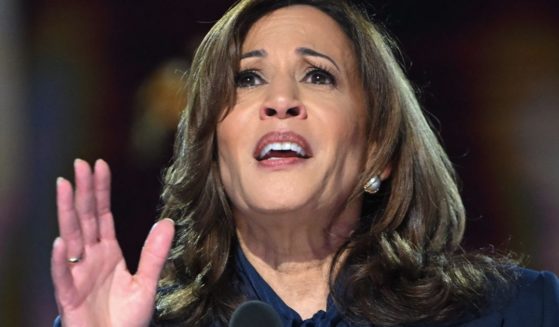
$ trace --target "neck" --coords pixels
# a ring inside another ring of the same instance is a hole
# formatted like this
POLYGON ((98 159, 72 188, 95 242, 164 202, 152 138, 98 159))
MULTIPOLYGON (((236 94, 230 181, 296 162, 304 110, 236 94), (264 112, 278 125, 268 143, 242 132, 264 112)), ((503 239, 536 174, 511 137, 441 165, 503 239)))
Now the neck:
POLYGON ((306 266, 330 260, 351 234, 358 220, 362 202, 358 200, 337 210, 325 210, 321 212, 312 211, 308 213, 302 212, 291 212, 255 214, 247 215, 235 211, 234 214, 238 238, 243 252, 250 258, 260 261, 275 270, 280 270, 287 265, 299 264, 306 266))
POLYGON ((235 219, 240 246, 248 260, 260 275, 286 304, 299 313, 303 319, 309 318, 319 310, 325 310, 329 291, 329 278, 335 254, 351 234, 355 225, 358 221, 361 208, 361 201, 356 201, 340 210, 331 210, 329 215, 325 212, 306 215, 301 212, 285 214, 245 215, 235 213, 235 219))

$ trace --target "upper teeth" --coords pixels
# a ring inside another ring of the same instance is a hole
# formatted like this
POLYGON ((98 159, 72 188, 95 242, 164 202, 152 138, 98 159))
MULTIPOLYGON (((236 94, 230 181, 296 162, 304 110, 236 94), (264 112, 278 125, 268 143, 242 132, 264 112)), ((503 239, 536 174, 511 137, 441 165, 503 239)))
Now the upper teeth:
POLYGON ((276 143, 271 143, 266 145, 261 151, 259 157, 262 158, 271 151, 291 151, 295 152, 300 156, 305 156, 306 154, 303 148, 297 144, 296 143, 288 142, 274 142, 276 143))

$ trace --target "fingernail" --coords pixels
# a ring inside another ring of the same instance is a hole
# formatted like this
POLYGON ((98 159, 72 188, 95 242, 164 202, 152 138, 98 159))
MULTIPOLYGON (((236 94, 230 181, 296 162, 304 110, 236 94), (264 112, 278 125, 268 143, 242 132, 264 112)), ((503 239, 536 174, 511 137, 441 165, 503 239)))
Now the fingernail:
POLYGON ((53 243, 53 248, 59 247, 61 245, 62 241, 61 237, 56 237, 53 243))
POLYGON ((151 233, 159 223, 159 221, 154 224, 152 226, 149 233, 151 233))
POLYGON ((95 163, 94 168, 95 166, 95 170, 99 169, 100 165, 109 165, 102 159, 100 158, 96 160, 95 163))
POLYGON ((163 220, 167 220, 171 222, 174 226, 175 223, 174 220, 173 220, 169 218, 165 218, 155 223, 150 230, 150 232, 163 220))
POLYGON ((84 162, 84 160, 79 158, 76 158, 74 161, 74 166, 75 166, 79 163, 84 162))
POLYGON ((61 184, 61 182, 65 179, 61 177, 58 177, 56 180, 56 184, 57 186, 61 184))

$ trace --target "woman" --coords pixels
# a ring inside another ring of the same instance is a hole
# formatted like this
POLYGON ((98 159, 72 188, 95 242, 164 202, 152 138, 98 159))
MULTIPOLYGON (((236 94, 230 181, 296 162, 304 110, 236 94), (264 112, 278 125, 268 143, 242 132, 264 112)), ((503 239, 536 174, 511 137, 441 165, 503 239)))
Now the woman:
POLYGON ((151 322, 164 326, 226 326, 233 310, 246 300, 259 300, 272 304, 286 326, 436 326, 447 325, 480 326, 554 326, 559 323, 559 284, 555 275, 522 270, 506 260, 462 252, 459 247, 464 228, 464 211, 455 183, 452 167, 422 114, 412 90, 391 53, 390 42, 353 6, 340 0, 241 0, 213 27, 197 51, 188 80, 188 103, 179 126, 173 165, 166 172, 162 218, 148 235, 135 276, 128 273, 116 240, 109 206, 110 178, 107 163, 97 161, 93 173, 86 162, 75 161, 76 188, 74 201, 69 181, 58 180, 58 206, 61 237, 54 242, 52 272, 61 319, 66 325, 145 326, 151 322))

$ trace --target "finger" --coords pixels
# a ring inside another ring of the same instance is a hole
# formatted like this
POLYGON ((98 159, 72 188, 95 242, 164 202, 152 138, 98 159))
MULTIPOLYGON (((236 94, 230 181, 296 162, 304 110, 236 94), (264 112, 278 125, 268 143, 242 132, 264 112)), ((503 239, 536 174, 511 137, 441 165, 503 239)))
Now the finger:
POLYGON ((81 229, 74 206, 73 190, 70 182, 61 177, 57 179, 57 203, 58 221, 61 239, 64 239, 67 258, 78 258, 82 256, 83 252, 83 243, 81 229))
POLYGON ((110 196, 111 198, 111 176, 108 164, 103 160, 100 159, 96 161, 94 169, 94 181, 96 204, 97 208, 96 208, 98 219, 99 235, 100 239, 115 239, 115 234, 113 217, 111 211, 110 196))
POLYGON ((75 290, 73 277, 70 271, 66 257, 67 249, 64 240, 59 237, 54 240, 51 261, 51 274, 55 290, 57 304, 61 311, 65 304, 70 303, 76 296, 76 290, 75 290))
POLYGON ((96 209, 96 202, 94 190, 94 185, 91 169, 88 163, 80 159, 76 159, 74 163, 76 186, 75 200, 77 212, 81 228, 83 240, 85 245, 97 243, 98 239, 98 225, 96 209))
POLYGON ((172 242, 174 234, 174 222, 170 219, 163 219, 154 225, 147 238, 141 253, 137 274, 138 280, 148 288, 155 288, 164 264, 168 255, 172 242))

